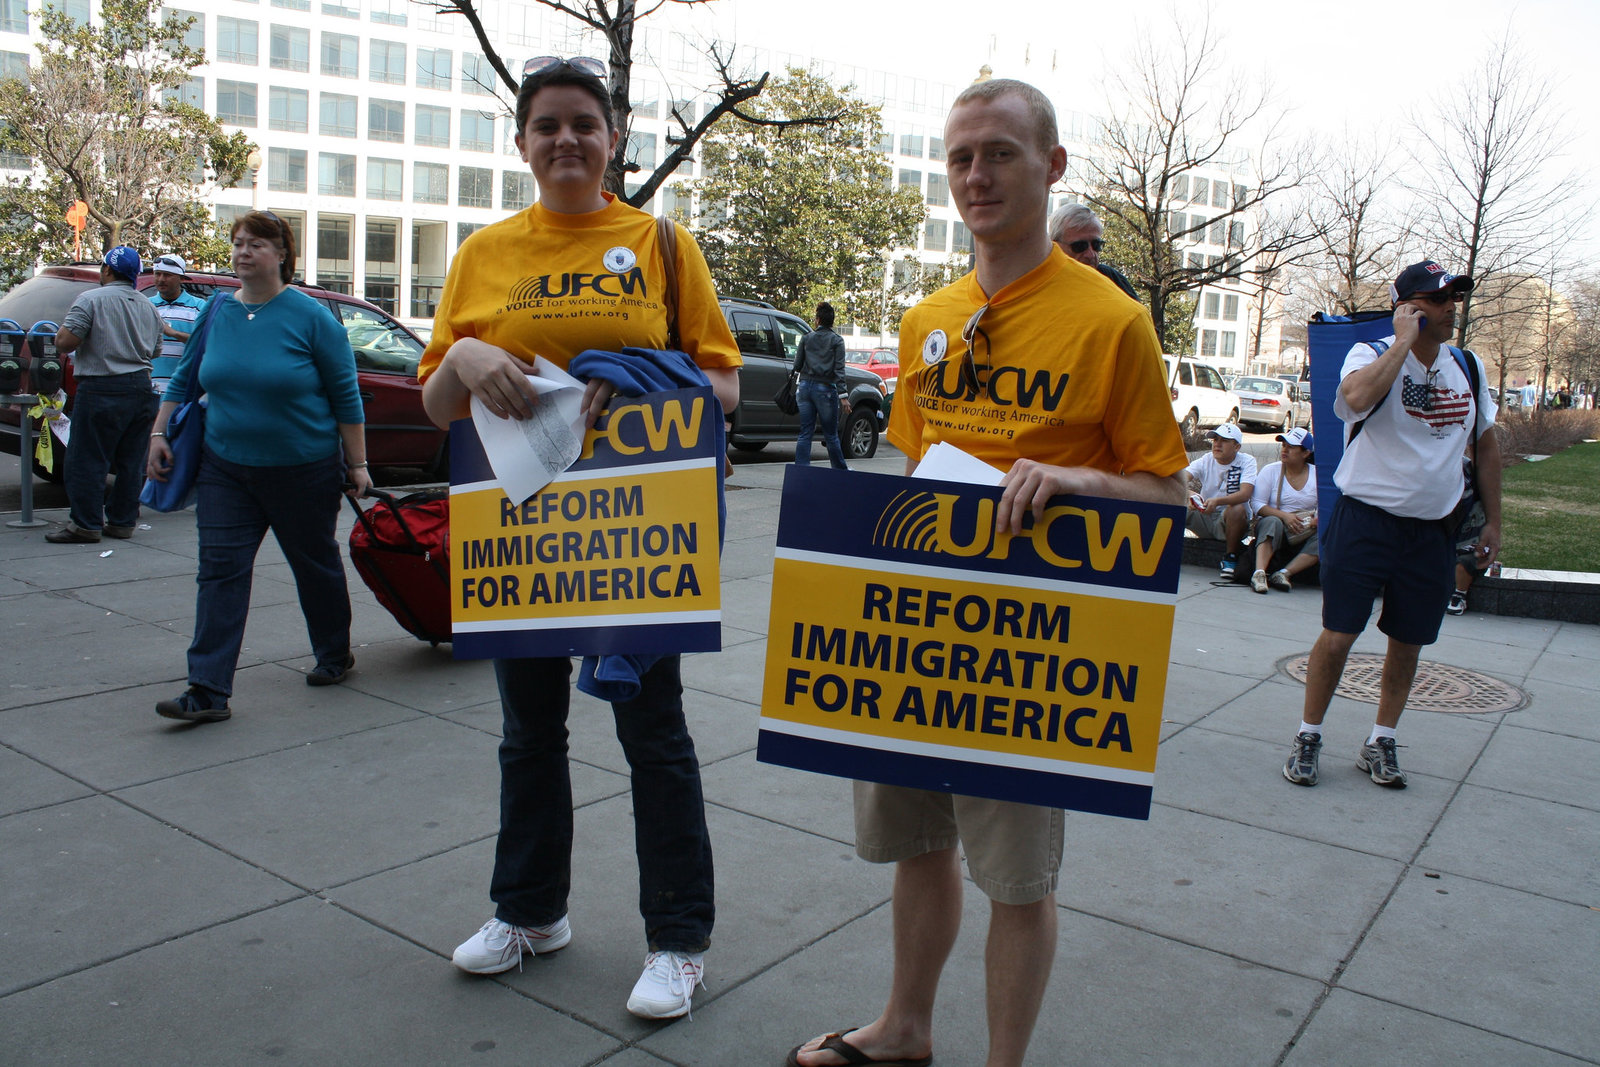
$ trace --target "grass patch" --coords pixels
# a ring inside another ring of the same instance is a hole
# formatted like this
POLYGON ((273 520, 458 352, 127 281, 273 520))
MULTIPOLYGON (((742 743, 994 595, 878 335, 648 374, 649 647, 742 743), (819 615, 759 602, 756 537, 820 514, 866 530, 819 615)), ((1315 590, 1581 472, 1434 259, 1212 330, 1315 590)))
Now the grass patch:
POLYGON ((1540 462, 1518 463, 1503 470, 1502 562, 1508 567, 1600 573, 1600 469, 1600 443, 1579 443, 1540 462))

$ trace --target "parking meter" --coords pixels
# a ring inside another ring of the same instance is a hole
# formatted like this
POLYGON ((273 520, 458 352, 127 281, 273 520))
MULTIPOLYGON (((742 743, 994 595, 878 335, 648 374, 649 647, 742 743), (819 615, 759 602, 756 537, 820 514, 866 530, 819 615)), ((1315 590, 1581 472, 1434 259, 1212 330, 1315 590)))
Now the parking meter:
POLYGON ((18 393, 20 387, 25 333, 19 323, 10 319, 0 318, 0 394, 11 395, 18 393))
POLYGON ((63 381, 63 366, 61 358, 57 352, 54 339, 59 327, 56 323, 41 319, 28 331, 26 340, 31 354, 30 385, 32 392, 42 397, 50 397, 62 388, 63 381))

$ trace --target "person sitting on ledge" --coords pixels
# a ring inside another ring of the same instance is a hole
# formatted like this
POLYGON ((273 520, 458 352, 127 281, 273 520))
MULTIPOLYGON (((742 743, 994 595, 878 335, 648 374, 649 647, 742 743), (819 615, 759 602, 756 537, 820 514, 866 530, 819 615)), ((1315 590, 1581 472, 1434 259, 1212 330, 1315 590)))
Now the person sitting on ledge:
POLYGON ((1186 471, 1191 492, 1186 524, 1198 537, 1225 541, 1226 552, 1220 564, 1221 577, 1230 581, 1234 578, 1239 550, 1253 513, 1252 497, 1257 476, 1257 466, 1254 457, 1241 451, 1243 436, 1237 424, 1227 423, 1207 432, 1212 451, 1190 463, 1186 471))
POLYGON ((1270 587, 1287 592, 1292 591, 1292 577, 1316 565, 1319 561, 1317 533, 1317 488, 1313 435, 1305 428, 1293 428, 1275 438, 1281 443, 1280 460, 1263 468, 1254 490, 1253 503, 1256 510, 1255 539, 1256 566, 1250 580, 1253 591, 1264 595, 1270 587), (1269 573, 1274 556, 1292 547, 1299 550, 1286 565, 1269 573))

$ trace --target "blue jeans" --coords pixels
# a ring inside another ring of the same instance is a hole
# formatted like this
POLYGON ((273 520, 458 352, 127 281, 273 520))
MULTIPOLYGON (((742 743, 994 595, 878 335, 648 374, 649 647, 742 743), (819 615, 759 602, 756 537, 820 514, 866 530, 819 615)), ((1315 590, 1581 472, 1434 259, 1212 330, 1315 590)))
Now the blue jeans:
MULTIPOLYGON (((663 656, 645 675, 639 697, 613 705, 617 735, 631 769, 636 854, 639 868, 639 905, 650 950, 701 952, 707 948, 714 921, 713 865, 697 759, 683 712, 678 655, 663 656)), ((499 920, 522 927, 548 924, 568 913, 573 833, 567 723, 571 661, 561 658, 519 658, 494 661, 505 718, 501 748, 501 822, 490 892, 499 920)))
POLYGON ((351 611, 341 550, 335 534, 344 468, 339 453, 308 464, 264 467, 238 465, 204 449, 197 477, 196 523, 200 542, 195 632, 188 653, 188 683, 230 696, 248 614, 255 558, 267 531, 272 530, 293 574, 313 653, 319 666, 344 666, 348 658, 351 611))
POLYGON ((795 463, 799 465, 809 465, 812 439, 819 422, 831 464, 836 469, 848 469, 839 439, 840 403, 833 383, 801 378, 797 391, 800 425, 797 441, 795 463))
POLYGON ((149 372, 140 371, 124 374, 78 378, 72 411, 70 437, 65 460, 64 483, 69 503, 71 523, 85 530, 98 531, 105 525, 133 527, 139 519, 139 495, 144 482, 150 431, 159 402, 151 390, 149 372), (114 484, 108 495, 106 484, 107 473, 114 475, 114 484))

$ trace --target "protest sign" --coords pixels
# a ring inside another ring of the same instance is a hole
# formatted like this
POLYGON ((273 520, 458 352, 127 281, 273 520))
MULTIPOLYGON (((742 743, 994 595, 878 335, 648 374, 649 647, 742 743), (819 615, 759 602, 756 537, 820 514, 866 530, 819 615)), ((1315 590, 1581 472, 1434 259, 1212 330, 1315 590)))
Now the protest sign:
POLYGON ((786 476, 777 539, 758 754, 761 761, 852 778, 1143 819, 1149 812, 1184 531, 1181 508, 1086 497, 1059 497, 1017 537, 995 530, 996 487, 791 467, 786 476))
POLYGON ((494 475, 469 418, 451 423, 450 552, 453 646, 456 658, 630 654, 706 651, 720 649, 720 598, 718 488, 723 462, 715 443, 717 407, 709 387, 617 399, 585 439, 580 459, 526 501, 512 501, 494 475))

